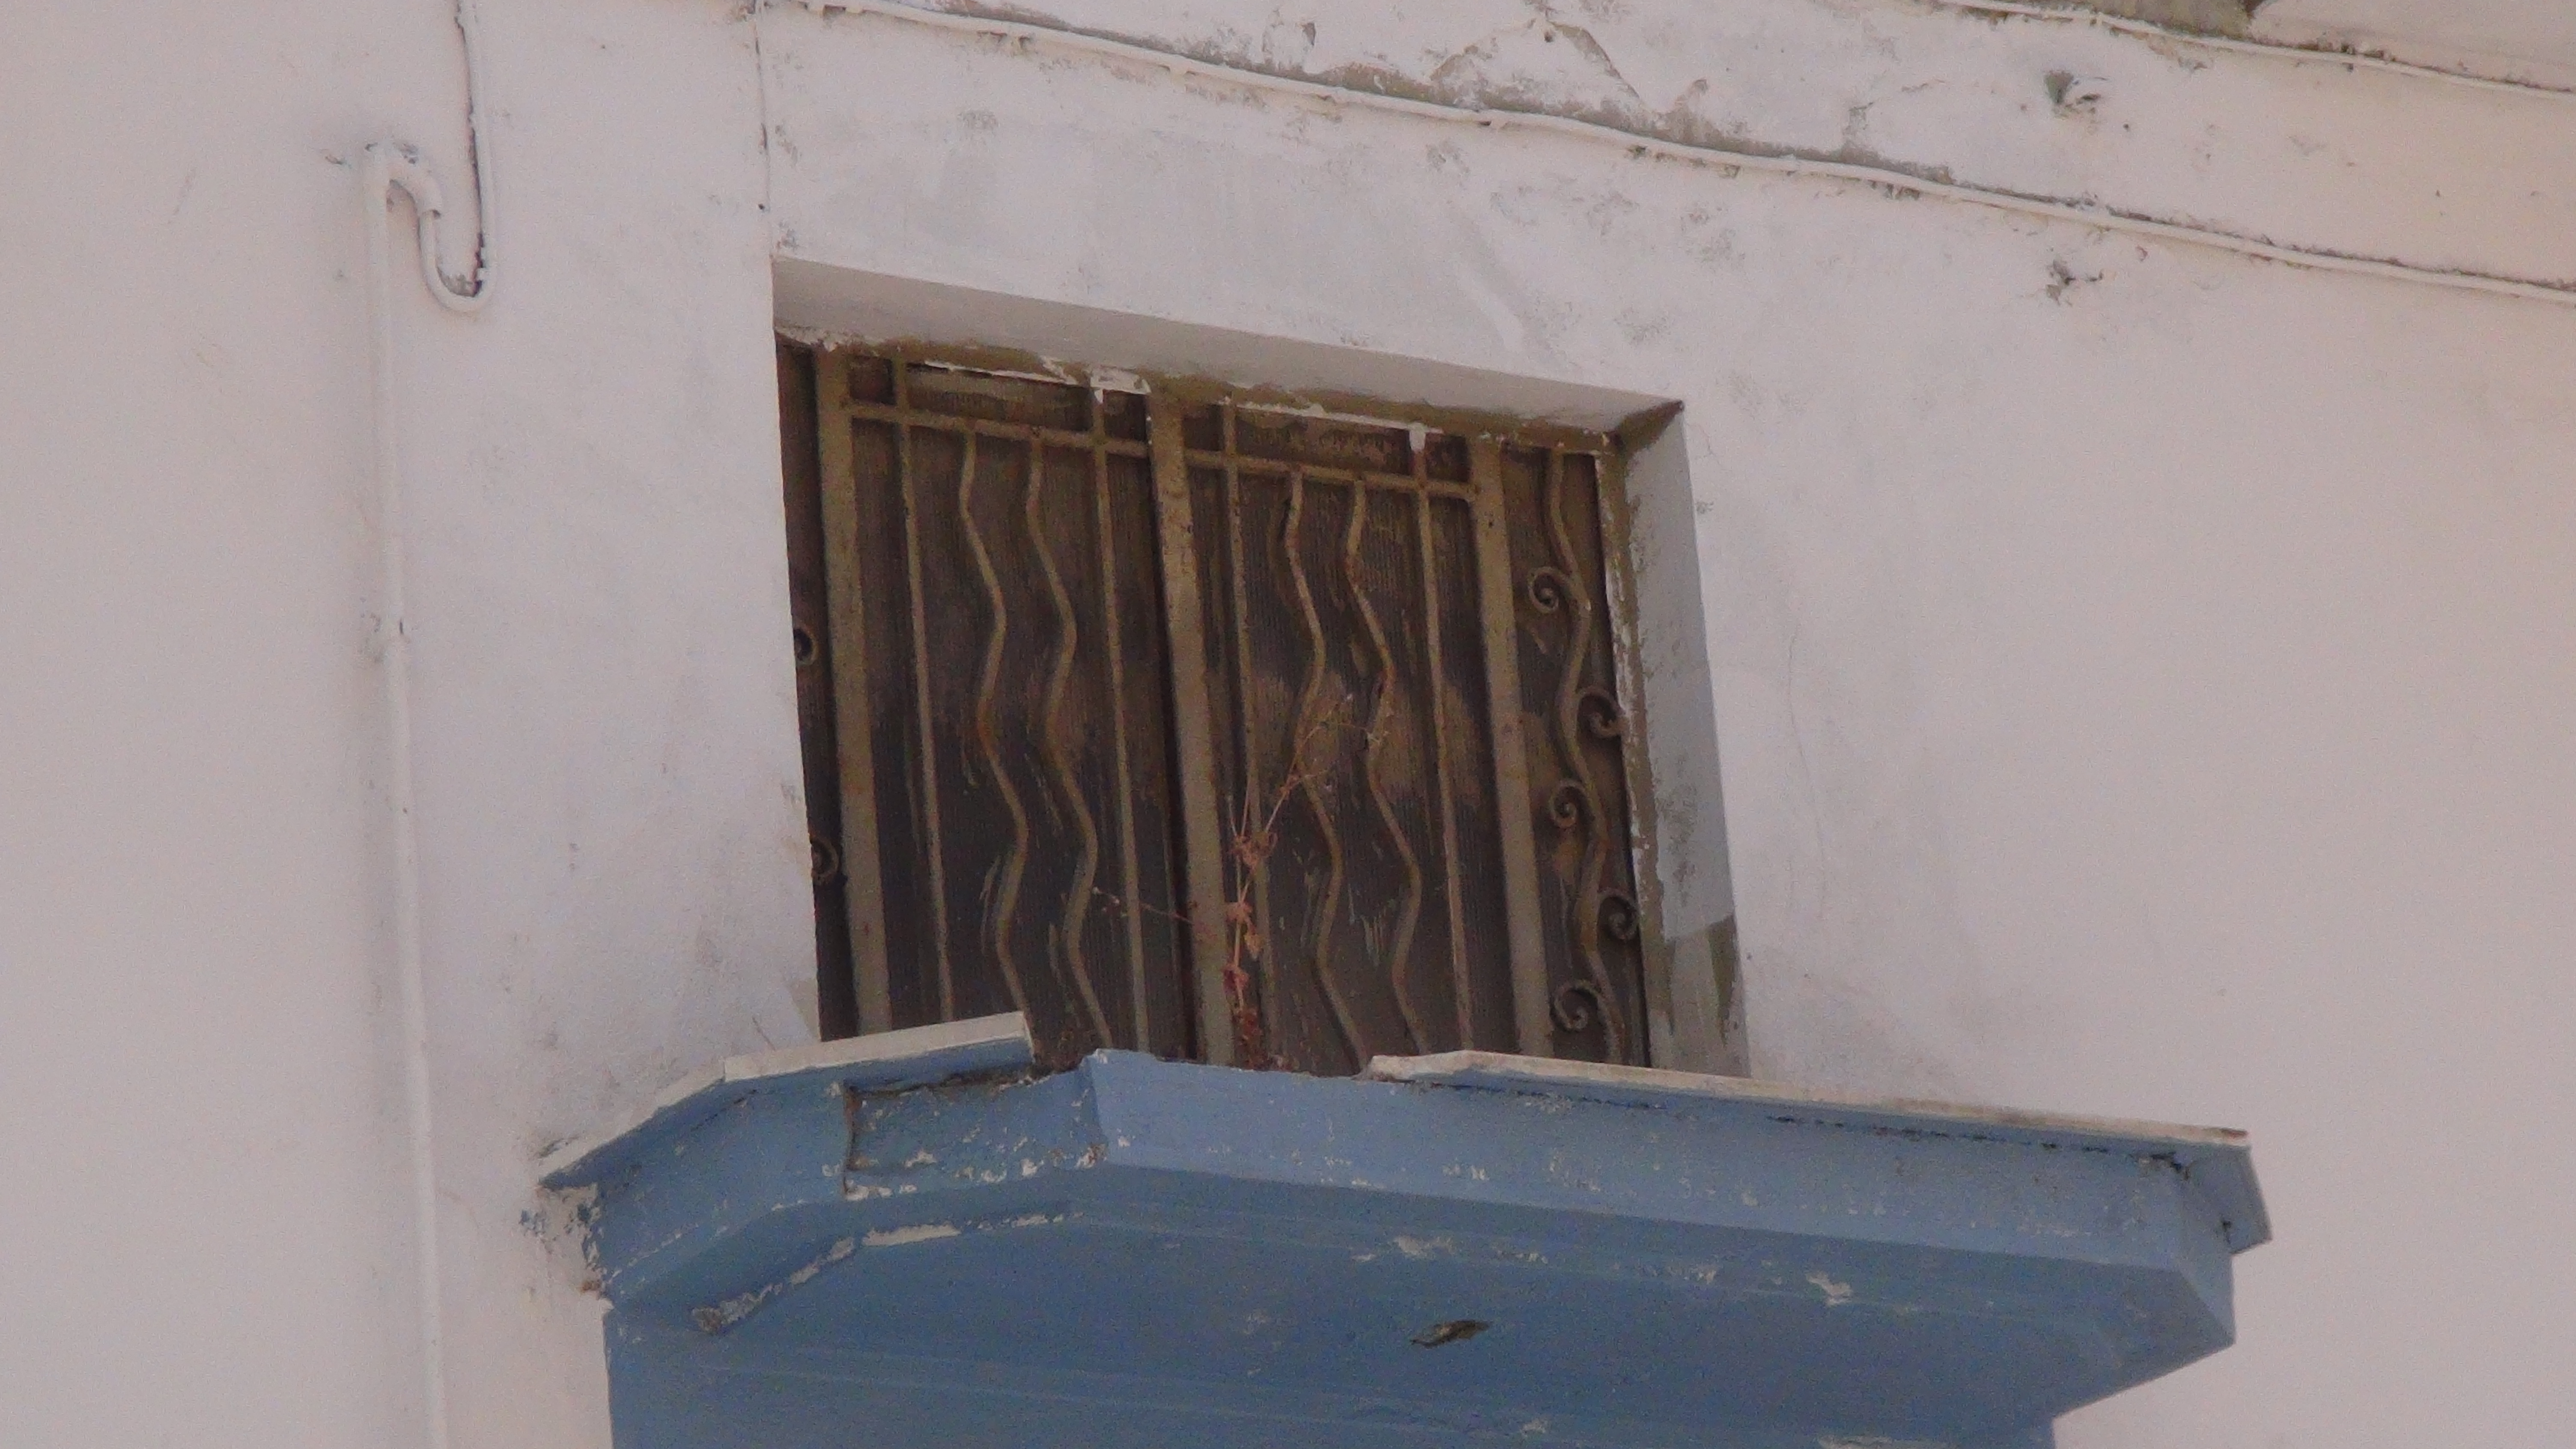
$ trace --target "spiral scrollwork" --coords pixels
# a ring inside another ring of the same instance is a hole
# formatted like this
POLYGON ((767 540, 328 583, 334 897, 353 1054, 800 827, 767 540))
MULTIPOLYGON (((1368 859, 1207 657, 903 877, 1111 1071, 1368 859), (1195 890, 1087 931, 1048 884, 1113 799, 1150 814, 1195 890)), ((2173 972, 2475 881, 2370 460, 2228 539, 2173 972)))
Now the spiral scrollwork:
POLYGON ((1640 916, 1636 902, 1625 893, 1613 890, 1602 893, 1597 906, 1602 931, 1612 938, 1624 942, 1633 942, 1638 938, 1640 916))
POLYGON ((1582 781, 1569 778, 1560 781, 1552 788, 1547 805, 1547 814, 1550 821, 1560 831, 1570 832, 1581 826, 1593 813, 1594 807, 1590 791, 1582 781))
POLYGON ((1616 699, 1609 690, 1596 686, 1581 689, 1578 695, 1578 708, 1585 732, 1597 739, 1614 740, 1623 737, 1625 729, 1624 716, 1616 699))
POLYGON ((1551 1017, 1560 1029, 1569 1032, 1586 1032, 1605 1019, 1603 999, 1599 988, 1589 981, 1573 981, 1560 986, 1553 995, 1550 1005, 1551 1017))
POLYGON ((1573 582, 1563 570, 1551 566, 1542 566, 1533 570, 1526 581, 1525 592, 1532 606, 1544 613, 1556 613, 1575 595, 1573 582))
POLYGON ((1551 561, 1531 571, 1526 587, 1530 600, 1540 611, 1566 615, 1551 727, 1563 777, 1548 796, 1547 815, 1568 836, 1581 830, 1581 856, 1572 876, 1567 924, 1583 978, 1557 993, 1552 1004, 1561 1025, 1576 1031, 1568 1017, 1579 1017, 1586 1026, 1598 1021, 1607 1060, 1629 1061, 1631 1036, 1603 949, 1604 934, 1620 940, 1615 922, 1626 919, 1633 936, 1633 907, 1623 916, 1605 909, 1609 892, 1603 876, 1611 858, 1608 826, 1583 737, 1616 738, 1624 728, 1614 694, 1586 680, 1596 605, 1589 592, 1575 587, 1575 573, 1582 567, 1565 521, 1571 495, 1564 451, 1550 453, 1540 499, 1551 561))

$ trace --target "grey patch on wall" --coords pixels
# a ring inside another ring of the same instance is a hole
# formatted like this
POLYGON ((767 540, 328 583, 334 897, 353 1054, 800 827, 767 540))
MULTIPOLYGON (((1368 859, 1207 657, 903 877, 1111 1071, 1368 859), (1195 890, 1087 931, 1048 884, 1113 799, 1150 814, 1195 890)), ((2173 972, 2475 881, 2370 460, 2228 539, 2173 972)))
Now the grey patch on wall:
POLYGON ((2067 305, 2067 298, 2070 293, 2082 287, 2101 282, 2105 274, 2101 272, 2077 273, 2064 258, 2053 258, 2048 269, 2050 281, 2043 290, 2049 299, 2062 305, 2067 305))
POLYGON ((1751 1075, 1736 917, 1731 914, 1710 927, 1654 943, 1661 975, 1670 985, 1670 1020, 1661 1045, 1666 1049, 1653 1065, 1689 1071, 1735 1076, 1751 1075))
POLYGON ((2083 0, 2067 9, 2084 9, 2181 30, 2231 36, 2247 35, 2252 15, 2266 0, 2083 0))

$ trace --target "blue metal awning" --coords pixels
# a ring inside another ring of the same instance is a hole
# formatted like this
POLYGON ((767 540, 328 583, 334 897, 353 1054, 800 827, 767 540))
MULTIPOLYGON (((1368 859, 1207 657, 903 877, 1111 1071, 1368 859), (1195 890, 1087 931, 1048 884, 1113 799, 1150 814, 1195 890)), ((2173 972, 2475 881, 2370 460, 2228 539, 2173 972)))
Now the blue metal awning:
POLYGON ((2232 1341, 2230 1255, 2269 1236, 2245 1141, 2235 1133, 1837 1098, 1726 1079, 1469 1053, 1379 1061, 1358 1081, 1253 1073, 1101 1052, 1071 1071, 1032 1080, 1017 1018, 901 1032, 731 1063, 674 1093, 627 1131, 549 1158, 548 1187, 589 1190, 589 1242, 606 1296, 615 1442, 623 1449, 1047 1449, 1390 1449, 1481 1440, 1672 1449, 1835 1449, 2044 1445, 2054 1416, 2179 1367, 2232 1341))

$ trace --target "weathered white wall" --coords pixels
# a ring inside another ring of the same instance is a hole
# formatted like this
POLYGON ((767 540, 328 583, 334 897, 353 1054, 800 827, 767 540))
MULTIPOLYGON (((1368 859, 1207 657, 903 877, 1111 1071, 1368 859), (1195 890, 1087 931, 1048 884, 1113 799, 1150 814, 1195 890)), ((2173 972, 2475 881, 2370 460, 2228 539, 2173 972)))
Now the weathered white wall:
MULTIPOLYGON (((1681 399, 1757 1069, 1769 1077, 2251 1127, 2282 1239, 2242 1261, 2238 1349, 2064 1425, 2069 1449, 2558 1446, 2576 1438, 2573 1058, 2576 816, 2576 310, 2333 276, 1852 187, 1632 157, 1617 147, 1325 105, 887 20, 686 0, 492 0, 486 25, 502 197, 500 298, 470 322, 397 291, 412 526, 421 815, 452 1407, 460 1446, 603 1444, 595 1304, 533 1214, 533 1154, 711 1056, 810 1035, 810 969, 769 362, 773 254, 855 290, 977 289, 1314 349, 1496 373, 1542 397, 1599 390, 1681 399)), ((419 1413, 372 677, 366 342, 354 155, 388 133, 421 142, 462 198, 461 70, 439 0, 15 10, 0 30, 0 1213, 0 1440, 13 1445, 410 1443, 419 1413)), ((1569 111, 1678 137, 1788 144, 2438 266, 2576 275, 2576 106, 1862 0, 1572 6, 1553 41, 1525 6, 1056 0, 1060 21, 1263 68, 1569 111), (2104 82, 2090 115, 2050 107, 2051 70, 2104 82)))
POLYGON ((2576 12, 2554 0, 2309 0, 2264 0, 2251 28, 2256 35, 2298 45, 2327 45, 2489 75, 2525 78, 2563 89, 2576 88, 2576 12))
MULTIPOLYGON (((467 202, 457 32, 439 2, 11 8, 0 25, 0 875, 0 1442, 16 1447, 418 1444, 418 1331, 381 799, 381 710, 367 644, 374 557, 364 256, 354 159, 378 137, 416 140, 467 202)), ((504 226, 501 298, 473 321, 437 312, 407 270, 396 279, 410 523, 420 815, 451 1401, 460 1446, 605 1443, 596 1303, 526 1224, 535 1152, 714 1055, 810 1038, 811 938, 787 628, 757 108, 749 31, 724 5, 603 0, 485 7, 504 226)))

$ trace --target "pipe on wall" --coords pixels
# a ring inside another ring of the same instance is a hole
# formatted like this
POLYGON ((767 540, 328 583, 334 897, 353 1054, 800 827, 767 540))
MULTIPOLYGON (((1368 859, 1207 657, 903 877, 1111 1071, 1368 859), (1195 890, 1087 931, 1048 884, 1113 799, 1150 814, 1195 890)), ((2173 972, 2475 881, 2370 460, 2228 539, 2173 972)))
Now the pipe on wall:
POLYGON ((414 212, 420 277, 431 296, 450 313, 473 315, 487 306, 494 289, 494 180, 483 103, 479 25, 472 0, 455 0, 466 74, 469 154, 477 196, 476 242, 461 278, 444 267, 439 220, 446 207, 437 179, 411 147, 388 140, 369 145, 363 154, 361 197, 366 226, 373 395, 373 462, 379 557, 377 638, 385 707, 391 927, 400 1000, 402 1058, 420 1333, 424 1440, 429 1449, 446 1449, 449 1443, 431 1067, 422 930, 412 742, 411 663, 397 403, 391 211, 398 192, 414 212))

